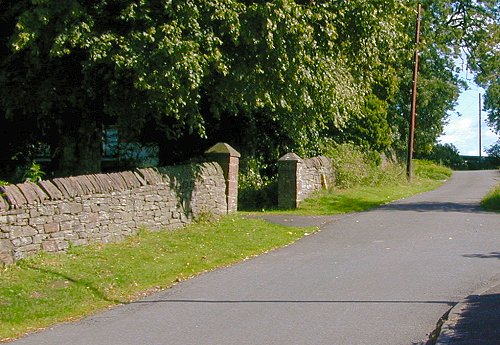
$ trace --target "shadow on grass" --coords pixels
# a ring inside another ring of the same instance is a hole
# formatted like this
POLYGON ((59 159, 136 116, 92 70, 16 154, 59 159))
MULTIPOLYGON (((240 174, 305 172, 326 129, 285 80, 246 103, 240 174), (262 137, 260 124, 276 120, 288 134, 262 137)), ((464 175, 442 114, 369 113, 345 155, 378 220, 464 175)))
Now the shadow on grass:
POLYGON ((122 304, 127 302, 114 299, 111 299, 106 296, 106 294, 99 289, 93 286, 90 282, 83 280, 79 280, 71 277, 65 274, 55 271, 38 267, 28 264, 21 264, 22 267, 39 272, 63 279, 75 284, 76 285, 84 287, 94 294, 98 298, 105 301, 117 304, 122 304))
POLYGON ((410 203, 394 203, 382 206, 380 209, 390 211, 405 211, 428 212, 449 212, 472 213, 479 213, 484 212, 477 203, 464 203, 442 202, 414 202, 410 203))

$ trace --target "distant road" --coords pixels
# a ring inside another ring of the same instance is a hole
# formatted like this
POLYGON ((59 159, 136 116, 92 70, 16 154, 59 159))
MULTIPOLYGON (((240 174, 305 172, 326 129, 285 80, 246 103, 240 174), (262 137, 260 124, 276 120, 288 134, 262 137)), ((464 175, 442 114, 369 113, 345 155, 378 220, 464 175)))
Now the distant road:
POLYGON ((424 343, 439 318, 454 304, 483 285, 500 277, 500 214, 481 212, 478 207, 479 201, 500 178, 498 171, 475 171, 471 172, 456 172, 451 180, 438 190, 390 204, 372 211, 343 216, 324 226, 321 231, 290 246, 234 266, 203 275, 141 301, 111 310, 76 323, 61 325, 17 341, 13 344, 128 345, 195 345, 292 344, 407 345, 424 343))

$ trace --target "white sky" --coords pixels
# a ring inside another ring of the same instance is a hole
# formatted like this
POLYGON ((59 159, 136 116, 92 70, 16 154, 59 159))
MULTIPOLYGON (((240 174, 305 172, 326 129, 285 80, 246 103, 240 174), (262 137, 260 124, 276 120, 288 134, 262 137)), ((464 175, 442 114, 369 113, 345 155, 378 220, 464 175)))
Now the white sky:
MULTIPOLYGON (((479 92, 482 96, 481 103, 484 103, 484 97, 485 90, 474 84, 472 80, 466 80, 470 87, 462 92, 458 100, 458 104, 453 112, 450 112, 448 123, 445 127, 444 134, 439 139, 441 143, 450 143, 456 146, 461 155, 468 155, 479 156, 479 92)), ((497 141, 498 137, 488 126, 486 122, 487 114, 483 109, 481 112, 482 152, 482 156, 486 155, 485 150, 491 146, 497 141)))

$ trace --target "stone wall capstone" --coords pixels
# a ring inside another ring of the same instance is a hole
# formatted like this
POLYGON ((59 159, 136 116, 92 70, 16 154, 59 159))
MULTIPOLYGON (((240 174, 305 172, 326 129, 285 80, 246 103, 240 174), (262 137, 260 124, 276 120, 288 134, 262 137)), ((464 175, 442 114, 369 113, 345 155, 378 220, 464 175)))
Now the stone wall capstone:
MULTIPOLYGON (((135 233, 142 227, 152 230, 171 229, 182 226, 203 213, 222 215, 228 212, 226 191, 227 183, 223 169, 218 162, 205 163, 159 168, 155 169, 151 168, 108 174, 96 174, 41 181, 37 184, 29 182, 0 187, 0 264, 10 264, 31 254, 41 251, 57 252, 66 250, 70 245, 83 245, 95 242, 115 242, 135 233)), ((237 179, 235 188, 237 194, 237 179)))

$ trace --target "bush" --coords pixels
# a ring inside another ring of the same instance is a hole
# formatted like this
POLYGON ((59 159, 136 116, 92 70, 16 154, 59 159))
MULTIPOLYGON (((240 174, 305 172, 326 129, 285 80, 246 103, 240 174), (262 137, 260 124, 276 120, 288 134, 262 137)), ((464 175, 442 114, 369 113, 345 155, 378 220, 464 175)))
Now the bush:
POLYGON ((466 168, 466 163, 460 155, 457 148, 452 144, 437 144, 432 150, 429 154, 417 158, 421 158, 432 161, 440 165, 443 165, 453 169, 462 169, 466 168))
POLYGON ((451 176, 452 172, 448 167, 438 165, 433 162, 425 160, 414 160, 414 171, 416 176, 426 179, 429 179, 441 181, 447 180, 451 176))
POLYGON ((336 186, 345 189, 360 185, 378 185, 400 181, 404 176, 404 170, 402 166, 393 163, 382 166, 381 154, 375 151, 363 149, 363 148, 350 143, 339 144, 331 143, 324 148, 324 154, 332 159, 336 177, 336 186))

